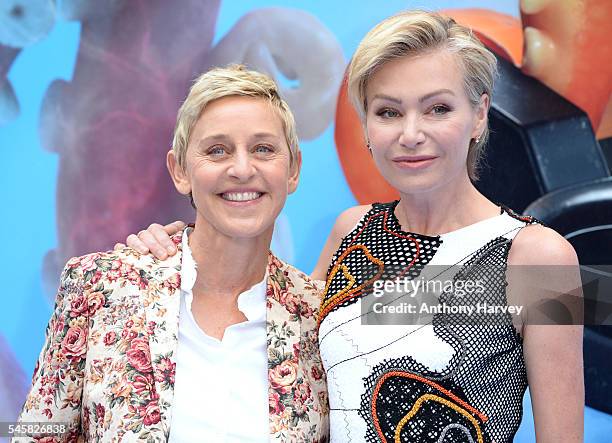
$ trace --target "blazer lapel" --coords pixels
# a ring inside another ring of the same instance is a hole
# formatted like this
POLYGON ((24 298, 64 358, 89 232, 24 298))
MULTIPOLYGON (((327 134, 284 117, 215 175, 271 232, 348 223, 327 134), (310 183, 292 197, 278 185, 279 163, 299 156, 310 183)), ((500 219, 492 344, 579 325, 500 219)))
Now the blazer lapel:
MULTIPOLYGON (((152 364, 154 372, 156 390, 159 396, 158 402, 161 418, 161 426, 167 439, 169 436, 174 388, 174 375, 176 364, 176 351, 178 344, 178 333, 180 302, 180 278, 182 255, 180 235, 173 238, 179 252, 174 256, 162 262, 151 271, 155 282, 147 290, 150 294, 146 298, 145 307, 147 323, 155 322, 155 333, 151 335, 149 340, 152 364)), ((268 259, 268 273, 266 303, 267 338, 269 369, 272 379, 277 371, 280 376, 286 365, 290 370, 294 362, 295 343, 299 345, 301 334, 299 316, 291 315, 285 304, 290 282, 285 275, 283 263, 270 253, 268 259)), ((273 400, 291 393, 269 379, 269 387, 270 409, 269 420, 271 440, 274 434, 288 436, 292 435, 293 426, 280 414, 273 411, 273 400)))
POLYGON ((267 300, 266 324, 267 330, 268 377, 270 442, 294 441, 293 436, 295 425, 284 412, 284 404, 292 402, 292 389, 294 382, 291 374, 296 373, 297 367, 296 349, 299 349, 301 326, 298 316, 291 314, 287 307, 286 303, 291 303, 289 292, 289 286, 291 282, 287 279, 283 263, 270 252, 268 261, 267 300))
POLYGON ((159 263, 152 269, 152 276, 154 280, 147 290, 149 295, 145 300, 146 323, 155 331, 149 336, 149 343, 156 391, 159 397, 158 402, 160 414, 161 427, 167 439, 169 436, 174 388, 174 384, 176 364, 176 352, 178 345, 178 336, 180 301, 181 265, 182 259, 181 233, 172 237, 178 249, 177 254, 159 263))

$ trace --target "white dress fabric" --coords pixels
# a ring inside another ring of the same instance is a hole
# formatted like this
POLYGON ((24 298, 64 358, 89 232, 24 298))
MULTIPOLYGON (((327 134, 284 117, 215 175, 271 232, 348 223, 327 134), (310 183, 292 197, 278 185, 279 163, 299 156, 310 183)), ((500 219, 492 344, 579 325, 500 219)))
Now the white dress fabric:
MULTIPOLYGON (((372 316, 374 305, 384 299, 374 294, 373 280, 397 281, 398 277, 426 281, 436 279, 456 282, 462 279, 478 277, 484 288, 478 299, 462 300, 500 306, 506 304, 505 285, 506 260, 512 240, 522 227, 535 222, 502 207, 499 215, 440 236, 426 236, 402 231, 394 212, 397 202, 375 204, 343 241, 332 262, 322 305, 319 336, 321 355, 327 374, 329 394, 332 443, 359 442, 511 442, 520 424, 522 413, 522 400, 527 384, 521 339, 508 315, 498 315, 488 324, 479 317, 449 313, 390 316, 393 321, 385 321, 385 315, 372 316)), ((447 289, 435 294, 436 304, 457 305, 457 295, 447 289)), ((420 307, 418 301, 427 299, 420 295, 407 303, 420 307)))

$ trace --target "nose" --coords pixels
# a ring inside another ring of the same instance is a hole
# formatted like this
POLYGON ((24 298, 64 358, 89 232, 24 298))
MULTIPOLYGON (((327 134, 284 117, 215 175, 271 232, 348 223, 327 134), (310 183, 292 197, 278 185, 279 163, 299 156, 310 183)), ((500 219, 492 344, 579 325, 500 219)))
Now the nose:
POLYGON ((252 159, 248 152, 240 150, 233 156, 232 162, 228 170, 228 175, 237 180, 241 182, 246 182, 253 177, 256 173, 256 169, 252 159))
POLYGON ((400 145, 406 148, 414 148, 420 146, 425 140, 425 135, 422 129, 419 117, 415 115, 406 115, 402 125, 402 131, 399 140, 400 145))

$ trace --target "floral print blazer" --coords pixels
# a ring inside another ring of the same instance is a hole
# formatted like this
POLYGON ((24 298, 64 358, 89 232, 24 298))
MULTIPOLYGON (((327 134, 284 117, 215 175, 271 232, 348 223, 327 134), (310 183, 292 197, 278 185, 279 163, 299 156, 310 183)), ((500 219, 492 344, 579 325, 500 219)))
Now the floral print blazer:
MULTIPOLYGON (((117 442, 122 441, 167 441, 170 431, 179 318, 180 295, 181 233, 172 237, 180 252, 165 261, 138 254, 129 248, 105 253, 95 253, 72 259, 67 263, 62 274, 54 312, 47 328, 45 343, 34 372, 32 387, 19 418, 19 422, 66 423, 71 427, 67 434, 15 438, 14 441, 70 442, 75 441, 117 442)), ((268 265, 267 297, 267 340, 269 376, 269 418, 271 442, 322 442, 328 439, 328 407, 326 381, 318 350, 316 319, 321 294, 315 282, 298 270, 282 262, 270 253, 268 265)))

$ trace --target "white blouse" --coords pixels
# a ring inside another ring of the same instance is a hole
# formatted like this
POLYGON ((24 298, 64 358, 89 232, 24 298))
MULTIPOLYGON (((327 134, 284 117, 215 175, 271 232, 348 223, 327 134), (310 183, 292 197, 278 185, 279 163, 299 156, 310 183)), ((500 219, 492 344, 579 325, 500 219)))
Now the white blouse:
POLYGON ((191 308, 193 297, 192 289, 196 279, 196 264, 192 256, 188 241, 189 229, 182 236, 181 298, 178 347, 176 357, 176 372, 169 442, 174 443, 200 441, 224 443, 247 442, 269 442, 267 346, 266 323, 266 293, 267 273, 262 281, 238 296, 238 308, 246 317, 248 321, 228 326, 221 341, 208 335, 196 323, 191 308))

